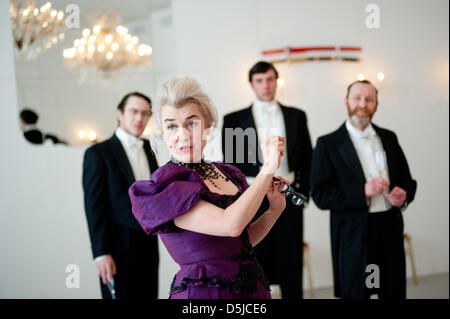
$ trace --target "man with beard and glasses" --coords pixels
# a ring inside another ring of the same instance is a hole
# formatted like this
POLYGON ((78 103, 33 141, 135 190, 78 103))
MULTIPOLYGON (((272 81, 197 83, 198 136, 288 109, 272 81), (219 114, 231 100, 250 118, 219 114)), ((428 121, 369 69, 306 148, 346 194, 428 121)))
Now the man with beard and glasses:
POLYGON ((406 271, 403 238, 403 220, 402 213, 413 200, 416 192, 416 182, 411 176, 406 158, 394 132, 379 127, 371 123, 378 106, 378 91, 368 80, 352 82, 348 87, 345 102, 348 113, 348 119, 339 129, 332 133, 319 138, 313 154, 311 174, 311 186, 312 198, 319 208, 331 211, 330 220, 335 297, 366 299, 376 293, 380 299, 406 299, 406 271))

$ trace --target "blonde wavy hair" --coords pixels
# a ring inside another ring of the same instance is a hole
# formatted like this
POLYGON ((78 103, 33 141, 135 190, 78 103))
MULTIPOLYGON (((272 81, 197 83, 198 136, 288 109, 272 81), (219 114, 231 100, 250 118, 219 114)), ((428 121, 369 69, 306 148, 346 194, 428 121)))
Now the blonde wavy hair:
POLYGON ((216 126, 218 117, 216 108, 207 94, 203 92, 198 82, 190 77, 183 77, 179 78, 172 78, 160 85, 157 94, 155 106, 152 108, 155 116, 155 122, 157 130, 161 133, 162 127, 161 110, 163 106, 169 105, 176 108, 180 108, 189 103, 193 103, 198 105, 200 111, 204 117, 206 122, 206 128, 210 128, 214 129, 216 126))

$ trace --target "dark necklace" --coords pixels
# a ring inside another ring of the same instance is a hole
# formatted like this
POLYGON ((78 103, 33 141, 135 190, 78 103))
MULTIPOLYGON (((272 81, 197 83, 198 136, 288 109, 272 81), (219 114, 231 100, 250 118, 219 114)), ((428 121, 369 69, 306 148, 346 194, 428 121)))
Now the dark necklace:
POLYGON ((203 159, 199 162, 191 163, 185 163, 179 161, 173 157, 171 157, 170 161, 175 164, 181 166, 191 169, 198 173, 200 177, 204 180, 209 180, 216 188, 221 189, 220 187, 215 184, 214 180, 221 178, 228 182, 229 178, 225 176, 215 168, 213 164, 205 162, 203 159))

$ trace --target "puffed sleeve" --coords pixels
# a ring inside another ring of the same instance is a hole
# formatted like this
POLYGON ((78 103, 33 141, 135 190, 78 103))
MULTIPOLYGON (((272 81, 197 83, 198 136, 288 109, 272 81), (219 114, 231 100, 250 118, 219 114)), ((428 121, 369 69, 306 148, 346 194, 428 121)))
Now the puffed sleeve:
POLYGON ((173 232, 177 229, 173 222, 173 219, 185 213, 195 206, 204 192, 204 185, 198 175, 189 169, 177 166, 169 163, 161 167, 152 174, 151 180, 147 181, 137 181, 129 188, 129 194, 132 206, 132 211, 135 217, 145 232, 150 235, 156 234, 173 232))

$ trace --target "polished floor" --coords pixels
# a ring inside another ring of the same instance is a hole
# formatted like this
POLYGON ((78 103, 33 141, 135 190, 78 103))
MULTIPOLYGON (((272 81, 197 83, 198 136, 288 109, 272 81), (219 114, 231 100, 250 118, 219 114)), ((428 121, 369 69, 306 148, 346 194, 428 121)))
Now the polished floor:
MULTIPOLYGON (((417 286, 414 284, 412 278, 408 278, 407 283, 407 299, 449 299, 449 273, 442 273, 419 277, 417 286)), ((334 299, 333 291, 332 286, 328 288, 315 289, 313 298, 310 296, 310 292, 307 288, 304 292, 304 299, 334 299)))

